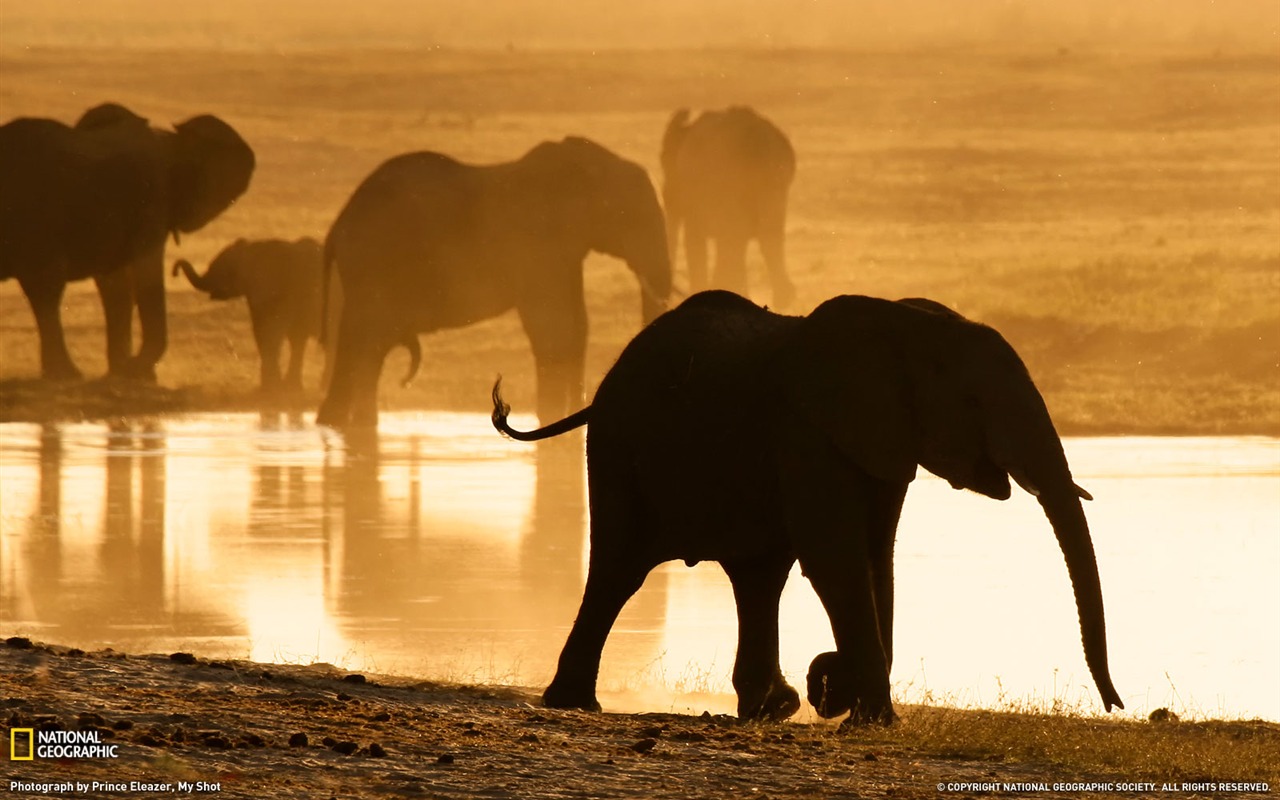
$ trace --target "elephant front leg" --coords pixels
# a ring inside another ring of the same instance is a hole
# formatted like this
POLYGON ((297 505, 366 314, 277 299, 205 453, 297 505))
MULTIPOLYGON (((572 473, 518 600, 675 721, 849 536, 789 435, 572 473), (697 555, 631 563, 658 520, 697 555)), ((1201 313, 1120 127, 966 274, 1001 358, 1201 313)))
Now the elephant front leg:
POLYGON ((133 292, 138 311, 141 336, 139 351, 131 361, 128 368, 130 377, 151 381, 156 381, 156 367, 167 348, 167 303, 164 285, 163 247, 131 264, 127 269, 133 272, 133 292))
POLYGON ((792 437, 784 440, 779 475, 789 536, 800 564, 830 618, 838 656, 830 661, 830 667, 822 675, 850 710, 846 725, 893 721, 895 716, 890 695, 889 668, 877 606, 871 523, 881 502, 885 484, 867 478, 843 463, 832 460, 825 442, 803 430, 795 430, 792 437))
POLYGON ((879 632, 887 667, 891 671, 893 659, 894 577, 893 561, 896 531, 909 484, 880 483, 878 489, 872 493, 868 523, 868 537, 869 557, 879 632))
POLYGON ((793 561, 790 557, 780 555, 776 557, 756 559, 721 560, 721 564, 732 583, 739 623, 738 645, 733 674, 733 684, 738 697, 738 716, 742 719, 761 719, 786 720, 800 708, 798 692, 785 682, 780 669, 778 618, 780 597, 793 561))
POLYGON ((66 284, 59 281, 20 278, 19 282, 33 311, 39 333, 42 377, 49 380, 74 380, 83 376, 72 360, 66 345, 64 331, 60 316, 61 304, 66 284))
POLYGON ((119 269, 93 278, 102 304, 106 330, 108 374, 114 377, 133 377, 132 350, 132 314, 134 305, 132 279, 128 269, 119 269))

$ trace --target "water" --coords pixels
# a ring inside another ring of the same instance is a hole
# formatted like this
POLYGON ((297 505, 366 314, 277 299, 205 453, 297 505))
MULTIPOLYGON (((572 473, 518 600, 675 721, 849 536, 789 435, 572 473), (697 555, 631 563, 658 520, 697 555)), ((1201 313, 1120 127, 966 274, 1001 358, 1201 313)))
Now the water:
MULTIPOLYGON (((385 414, 377 440, 348 443, 303 421, 276 416, 204 415, 123 424, 0 425, 0 632, 78 647, 145 652, 192 651, 202 655, 294 663, 329 662, 346 668, 448 680, 545 686, 580 599, 586 556, 585 472, 580 448, 539 449, 499 438, 481 414, 385 414)), ((1066 442, 1077 480, 1098 499, 1087 505, 1104 588, 1113 679, 1131 714, 1166 706, 1186 715, 1280 718, 1280 441, 1254 438, 1097 438, 1066 442)), ((894 699, 995 707, 1012 702, 1101 710, 1082 655, 1070 581, 1049 527, 1032 498, 1019 495, 1004 504, 961 492, 921 472, 909 495, 898 537, 894 699)), ((604 651, 600 696, 606 707, 621 710, 733 711, 730 683, 736 628, 731 592, 716 564, 660 567, 623 612, 604 651)), ((796 572, 782 603, 783 669, 798 687, 813 654, 833 647, 828 622, 809 586, 796 572)))

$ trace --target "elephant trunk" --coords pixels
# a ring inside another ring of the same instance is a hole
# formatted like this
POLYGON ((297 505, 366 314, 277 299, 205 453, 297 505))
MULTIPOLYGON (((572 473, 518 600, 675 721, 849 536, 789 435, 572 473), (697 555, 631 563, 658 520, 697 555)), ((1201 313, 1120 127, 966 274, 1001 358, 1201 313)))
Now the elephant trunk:
POLYGON ((1065 487, 1056 485, 1052 491, 1043 490, 1037 498, 1053 528, 1066 562, 1076 601, 1086 661, 1105 707, 1109 712, 1114 706, 1122 709, 1124 706, 1111 680, 1109 673, 1103 602, 1095 554, 1080 499, 1073 484, 1068 480, 1065 487))
POLYGON ((181 271, 194 288, 209 294, 214 290, 209 284, 207 277, 198 274, 188 260, 180 259, 174 263, 172 270, 172 275, 176 277, 181 271))

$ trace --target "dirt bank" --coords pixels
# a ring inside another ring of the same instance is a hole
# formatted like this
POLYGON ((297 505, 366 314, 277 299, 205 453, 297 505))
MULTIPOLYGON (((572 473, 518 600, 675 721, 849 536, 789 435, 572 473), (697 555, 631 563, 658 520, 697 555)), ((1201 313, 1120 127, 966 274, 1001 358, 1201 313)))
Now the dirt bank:
MULTIPOLYGON (((447 798, 685 798, 956 797, 986 794, 976 784, 1044 785, 1036 797, 1082 796, 1080 791, 1054 791, 1054 784, 1069 781, 1111 782, 1148 780, 1136 771, 1102 774, 1054 763, 940 752, 873 729, 849 732, 824 724, 743 724, 730 717, 566 712, 541 708, 534 693, 521 689, 453 686, 344 673, 326 665, 296 666, 207 661, 186 654, 137 656, 108 651, 89 653, 11 639, 0 650, 0 715, 7 729, 89 731, 81 740, 115 746, 115 758, 0 760, 4 789, 17 796, 152 797, 201 792, 224 798, 358 798, 388 796, 447 798)), ((1276 750, 1280 739, 1273 725, 1241 727, 1250 740, 1276 750)), ((18 734, 19 755, 23 755, 25 734, 18 734)), ((1117 786, 1114 795, 1135 797, 1117 786)))

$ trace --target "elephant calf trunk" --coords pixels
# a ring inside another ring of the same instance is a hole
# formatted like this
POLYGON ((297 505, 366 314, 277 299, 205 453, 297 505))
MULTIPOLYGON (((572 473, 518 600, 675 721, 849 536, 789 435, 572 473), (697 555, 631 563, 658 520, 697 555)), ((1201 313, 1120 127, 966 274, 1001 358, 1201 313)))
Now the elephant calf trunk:
POLYGON ((176 277, 180 272, 184 274, 193 287, 206 293, 210 292, 206 278, 198 274, 190 262, 185 259, 180 259, 174 262, 172 270, 172 276, 176 277))

